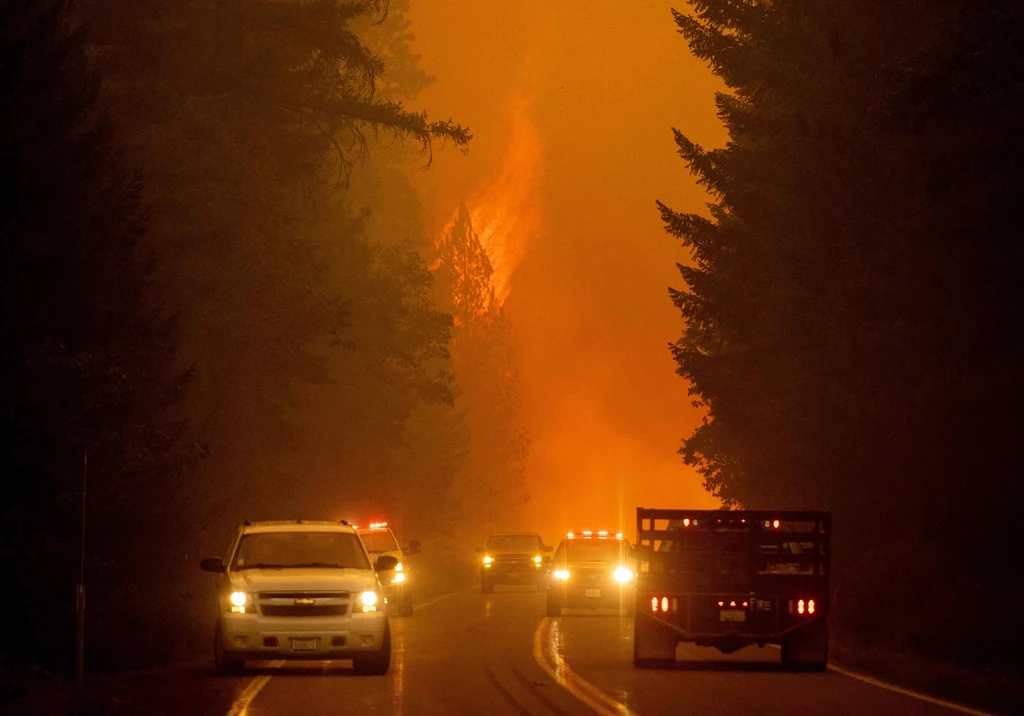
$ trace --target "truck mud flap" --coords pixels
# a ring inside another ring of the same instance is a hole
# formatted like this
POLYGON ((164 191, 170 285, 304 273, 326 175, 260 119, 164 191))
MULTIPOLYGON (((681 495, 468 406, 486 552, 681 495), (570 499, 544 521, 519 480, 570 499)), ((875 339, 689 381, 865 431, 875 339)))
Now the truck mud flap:
POLYGON ((634 622, 633 663, 635 668, 664 668, 672 666, 675 662, 675 653, 676 645, 680 640, 678 630, 670 625, 652 618, 638 615, 634 622))

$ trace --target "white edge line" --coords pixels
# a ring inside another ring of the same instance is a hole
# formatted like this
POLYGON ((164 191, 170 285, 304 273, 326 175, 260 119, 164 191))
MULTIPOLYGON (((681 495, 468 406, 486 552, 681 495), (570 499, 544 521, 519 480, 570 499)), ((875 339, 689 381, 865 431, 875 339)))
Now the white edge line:
MULTIPOLYGON (((937 705, 972 716, 997 716, 996 714, 972 708, 964 705, 934 697, 927 694, 909 689, 872 677, 842 668, 832 663, 827 663, 827 669, 848 677, 882 689, 903 695, 925 702, 937 705)), ((772 648, 781 649, 778 644, 769 644, 772 648)))
POLYGON ((543 617, 534 635, 533 648, 533 656, 538 665, 559 685, 584 704, 602 716, 635 716, 629 709, 574 672, 560 655, 552 651, 550 655, 554 663, 554 667, 549 663, 544 650, 544 634, 549 631, 551 622, 549 617, 543 617))
POLYGON ((948 708, 972 716, 996 716, 990 712, 983 711, 908 689, 836 666, 830 663, 828 669, 853 679, 887 690, 914 698, 918 700, 948 708))

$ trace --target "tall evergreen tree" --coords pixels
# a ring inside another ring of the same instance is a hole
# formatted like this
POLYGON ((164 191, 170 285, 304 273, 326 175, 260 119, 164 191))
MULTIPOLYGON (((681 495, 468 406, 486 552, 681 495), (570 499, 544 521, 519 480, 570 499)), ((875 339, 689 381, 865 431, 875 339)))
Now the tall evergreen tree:
MULTIPOLYGON (((427 149, 435 141, 468 142, 469 132, 450 122, 433 122, 375 94, 384 66, 355 33, 353 24, 382 16, 387 4, 378 0, 296 3, 289 0, 225 2, 86 0, 84 13, 95 29, 94 51, 105 73, 104 100, 133 158, 141 164, 151 210, 151 241, 158 254, 158 275, 181 311, 186 358, 198 366, 190 409, 210 442, 209 479, 200 482, 208 497, 201 521, 243 518, 247 502, 257 507, 293 474, 282 466, 281 457, 302 448, 302 434, 290 417, 296 384, 315 385, 330 378, 322 341, 353 344, 347 328, 361 320, 344 294, 327 282, 334 273, 319 245, 328 208, 377 135, 408 140, 427 149)), ((343 245, 336 253, 354 260, 371 260, 359 248, 361 223, 342 216, 330 237, 343 245)))
POLYGON ((30 645, 53 664, 70 657, 83 463, 87 452, 90 478, 88 577, 103 584, 91 593, 91 624, 112 616, 123 603, 124 589, 143 582, 134 571, 153 555, 150 547, 124 534, 148 535, 161 521, 161 507, 177 490, 177 477, 192 457, 179 441, 185 423, 170 414, 181 399, 187 376, 175 373, 175 323, 164 317, 150 290, 151 258, 140 246, 147 227, 137 179, 125 169, 105 117, 97 108, 97 79, 85 59, 82 31, 72 25, 67 3, 62 0, 13 0, 0 7, 0 288, 0 417, 3 433, 0 467, 7 485, 0 502, 0 559, 4 575, 0 606, 21 616, 3 633, 4 642, 19 650, 30 645))
MULTIPOLYGON (((671 291, 687 327, 672 351, 696 398, 709 409, 706 422, 682 444, 682 455, 704 475, 706 487, 729 503, 750 506, 826 507, 836 510, 837 546, 851 564, 870 547, 914 555, 913 568, 890 574, 868 557, 869 579, 862 568, 845 603, 860 605, 860 635, 870 639, 897 638, 923 651, 961 658, 990 658, 954 635, 907 631, 915 593, 931 588, 967 605, 975 584, 999 585, 999 599, 1009 599, 1004 565, 1013 537, 1000 527, 1017 508, 993 495, 1013 495, 1020 462, 1010 436, 1021 426, 1020 372, 1007 368, 1022 358, 1021 335, 1004 330, 1023 319, 1020 283, 1010 278, 1024 268, 1020 246, 1019 165, 1022 145, 1012 127, 1021 120, 1019 47, 1022 10, 1017 4, 905 0, 868 6, 848 0, 815 3, 699 0, 690 14, 674 13, 681 34, 731 89, 716 100, 731 139, 724 148, 707 151, 676 131, 679 153, 714 199, 709 214, 680 212, 659 204, 667 229, 692 251, 693 262, 680 267, 687 289, 671 291), (979 535, 970 549, 947 528, 952 522, 979 535), (869 595, 867 581, 881 587, 869 595)), ((981 619, 970 626, 1000 644, 997 626, 981 619)))
POLYGON ((523 488, 528 439, 518 420, 518 375, 511 337, 511 325, 501 306, 495 300, 491 279, 493 269, 474 229, 468 209, 463 202, 438 247, 438 258, 434 273, 440 295, 439 304, 451 311, 454 318, 452 345, 452 364, 455 380, 455 405, 462 412, 469 438, 466 459, 451 486, 451 496, 458 506, 460 524, 477 539, 482 532, 502 528, 515 519, 514 506, 528 499, 523 488))

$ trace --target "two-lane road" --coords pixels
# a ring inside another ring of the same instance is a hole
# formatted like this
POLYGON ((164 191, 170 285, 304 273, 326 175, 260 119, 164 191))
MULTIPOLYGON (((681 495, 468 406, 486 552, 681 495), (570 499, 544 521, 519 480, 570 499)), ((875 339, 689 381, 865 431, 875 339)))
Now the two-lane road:
POLYGON ((612 613, 568 612, 556 619, 544 618, 544 595, 527 590, 500 590, 485 596, 473 590, 458 592, 421 606, 412 619, 392 619, 393 652, 391 672, 385 677, 356 676, 345 663, 293 662, 262 665, 238 681, 237 697, 228 713, 234 716, 312 716, 343 713, 376 714, 615 714, 712 716, 726 714, 806 715, 903 714, 925 716, 949 716, 958 710, 856 680, 838 672, 804 673, 782 671, 776 648, 751 648, 727 657, 709 649, 680 646, 677 669, 653 671, 632 668, 632 620, 612 613))

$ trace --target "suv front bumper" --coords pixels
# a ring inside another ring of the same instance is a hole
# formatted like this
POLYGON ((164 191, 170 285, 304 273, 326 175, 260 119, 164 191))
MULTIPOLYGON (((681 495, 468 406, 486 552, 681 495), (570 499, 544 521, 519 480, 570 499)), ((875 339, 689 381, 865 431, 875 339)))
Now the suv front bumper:
POLYGON ((319 660, 355 658, 377 652, 382 648, 387 624, 386 611, 351 614, 343 617, 268 617, 236 614, 222 615, 218 621, 216 636, 225 652, 235 658, 252 660, 301 659, 319 660))
POLYGON ((632 584, 622 585, 616 582, 592 583, 578 583, 559 581, 554 581, 548 585, 549 593, 558 598, 564 608, 590 609, 609 608, 627 608, 633 606, 635 599, 635 592, 632 584))
POLYGON ((481 580, 492 584, 509 585, 518 585, 522 584, 539 585, 543 584, 546 578, 546 565, 536 563, 532 561, 520 560, 509 562, 504 562, 496 560, 488 566, 481 568, 480 574, 481 580))

